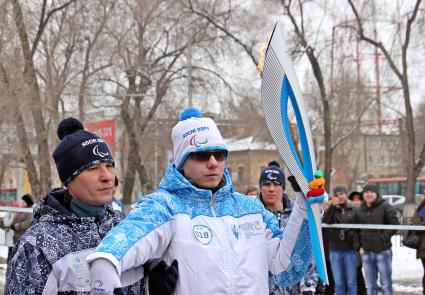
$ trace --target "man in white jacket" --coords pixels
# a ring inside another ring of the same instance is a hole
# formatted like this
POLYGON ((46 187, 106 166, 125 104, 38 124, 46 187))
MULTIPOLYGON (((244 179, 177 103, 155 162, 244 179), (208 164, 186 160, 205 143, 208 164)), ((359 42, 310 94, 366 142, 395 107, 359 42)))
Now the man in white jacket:
POLYGON ((179 279, 174 294, 268 294, 268 282, 269 278, 279 285, 293 285, 300 281, 311 259, 311 245, 306 216, 306 199, 302 193, 297 193, 297 201, 283 233, 279 228, 275 217, 257 200, 235 192, 228 171, 224 168, 228 150, 216 125, 212 119, 202 117, 197 109, 187 109, 180 115, 180 122, 172 129, 172 135, 174 158, 166 171, 157 191, 143 198, 121 223, 108 233, 95 252, 88 257, 92 290, 92 294, 113 294, 113 289, 133 283, 143 276, 143 265, 147 260, 161 258, 169 264, 178 261, 179 267, 179 279))

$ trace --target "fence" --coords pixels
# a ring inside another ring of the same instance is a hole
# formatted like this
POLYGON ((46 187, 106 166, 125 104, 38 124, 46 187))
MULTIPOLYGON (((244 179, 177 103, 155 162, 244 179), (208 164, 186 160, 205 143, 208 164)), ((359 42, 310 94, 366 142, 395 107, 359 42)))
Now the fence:
MULTIPOLYGON (((372 229, 393 230, 398 230, 403 231, 410 230, 421 231, 425 231, 425 226, 413 225, 409 225, 407 224, 410 219, 402 218, 400 220, 401 225, 392 225, 370 224, 329 224, 323 223, 322 226, 324 228, 341 228, 364 229, 372 229)), ((2 212, 32 212, 34 208, 22 208, 16 207, 0 206, 0 216, 2 212)), ((5 244, 5 231, 2 229, 0 229, 0 246, 5 244)), ((401 243, 401 239, 399 236, 399 240, 401 243)))

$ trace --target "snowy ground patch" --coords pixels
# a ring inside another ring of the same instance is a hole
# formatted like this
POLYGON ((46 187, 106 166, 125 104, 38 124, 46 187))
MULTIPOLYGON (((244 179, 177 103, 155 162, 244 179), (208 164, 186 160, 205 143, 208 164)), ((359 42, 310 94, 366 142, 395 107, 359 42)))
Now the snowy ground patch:
POLYGON ((392 239, 393 247, 392 246, 393 256, 392 266, 393 274, 393 288, 395 292, 401 292, 409 294, 422 294, 422 282, 423 268, 421 260, 416 259, 416 250, 402 246, 400 244, 400 237, 395 235, 392 239))

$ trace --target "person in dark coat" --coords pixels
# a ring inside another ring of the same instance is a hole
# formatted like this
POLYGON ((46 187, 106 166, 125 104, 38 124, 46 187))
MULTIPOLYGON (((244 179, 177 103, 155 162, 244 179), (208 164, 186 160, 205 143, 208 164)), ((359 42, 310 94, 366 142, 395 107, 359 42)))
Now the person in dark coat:
POLYGON ((357 191, 352 191, 349 195, 349 200, 354 204, 352 205, 356 208, 360 208, 361 204, 363 200, 363 197, 361 193, 357 191))
MULTIPOLYGON (((353 295, 357 295, 357 272, 358 256, 357 251, 359 247, 358 235, 355 235, 353 230, 349 229, 333 229, 330 231, 329 242, 329 252, 332 272, 335 283, 336 295, 343 295, 348 294, 353 295)), ((347 199, 347 189, 342 186, 336 186, 333 190, 333 196, 330 200, 330 206, 327 210, 323 218, 323 222, 330 224, 348 224, 353 222, 355 213, 354 212, 354 208, 350 200, 347 199)))
MULTIPOLYGON (((15 244, 16 244, 25 231, 29 228, 33 219, 33 213, 31 212, 16 212, 11 223, 10 227, 14 232, 14 240, 15 244)), ((30 194, 26 194, 21 197, 21 206, 24 208, 31 208, 34 204, 34 200, 33 202, 32 197, 30 194)))
MULTIPOLYGON (((94 134, 86 131, 78 120, 73 118, 61 120, 57 131, 60 141, 53 154, 59 176, 65 188, 51 190, 34 208, 34 219, 32 224, 22 236, 12 251, 11 257, 8 262, 4 294, 22 295, 27 294, 82 294, 86 295, 90 294, 89 270, 85 261, 86 256, 92 253, 109 230, 123 219, 123 214, 112 209, 110 203, 113 195, 115 172, 115 163, 108 146, 101 138, 94 134)), ((177 267, 164 267, 164 263, 158 263, 161 268, 156 272, 154 267, 151 273, 153 277, 149 282, 157 282, 149 285, 149 294, 172 294, 177 280, 177 267), (171 286, 170 292, 163 292, 163 286, 171 286), (163 280, 158 280, 159 275, 163 280)), ((128 278, 127 285, 119 290, 119 294, 145 294, 143 280, 139 277, 128 278)), ((17 220, 14 228, 20 226, 17 220)), ((97 282, 100 289, 103 283, 97 282)), ((27 198, 22 198, 27 202, 27 198)))
MULTIPOLYGON (((368 295, 376 295, 378 291, 377 280, 377 273, 379 273, 382 291, 383 295, 388 295, 393 294, 392 283, 392 250, 391 237, 398 231, 394 230, 362 229, 359 230, 360 240, 360 250, 365 277, 367 285, 367 291, 368 295)), ((360 207, 356 212, 355 222, 361 224, 381 224, 398 225, 399 221, 397 217, 396 210, 380 196, 376 185, 368 183, 363 188, 362 194, 364 199, 360 207)))
MULTIPOLYGON (((362 269, 362 265, 361 256, 358 257, 357 274, 357 287, 358 295, 366 295, 367 291, 365 282, 362 269)), ((357 191, 352 191, 349 195, 349 199, 352 203, 354 208, 360 208, 361 204, 363 200, 363 197, 361 193, 357 191)))

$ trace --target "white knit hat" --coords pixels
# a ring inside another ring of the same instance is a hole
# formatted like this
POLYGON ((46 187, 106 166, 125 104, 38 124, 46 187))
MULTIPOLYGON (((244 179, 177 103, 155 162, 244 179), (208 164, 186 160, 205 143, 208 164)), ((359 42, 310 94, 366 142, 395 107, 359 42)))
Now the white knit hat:
POLYGON ((173 127, 171 136, 173 144, 173 164, 179 169, 182 167, 189 154, 193 152, 212 150, 224 150, 228 151, 227 147, 214 121, 209 118, 204 118, 198 110, 194 108, 187 108, 180 115, 180 121, 173 127))

